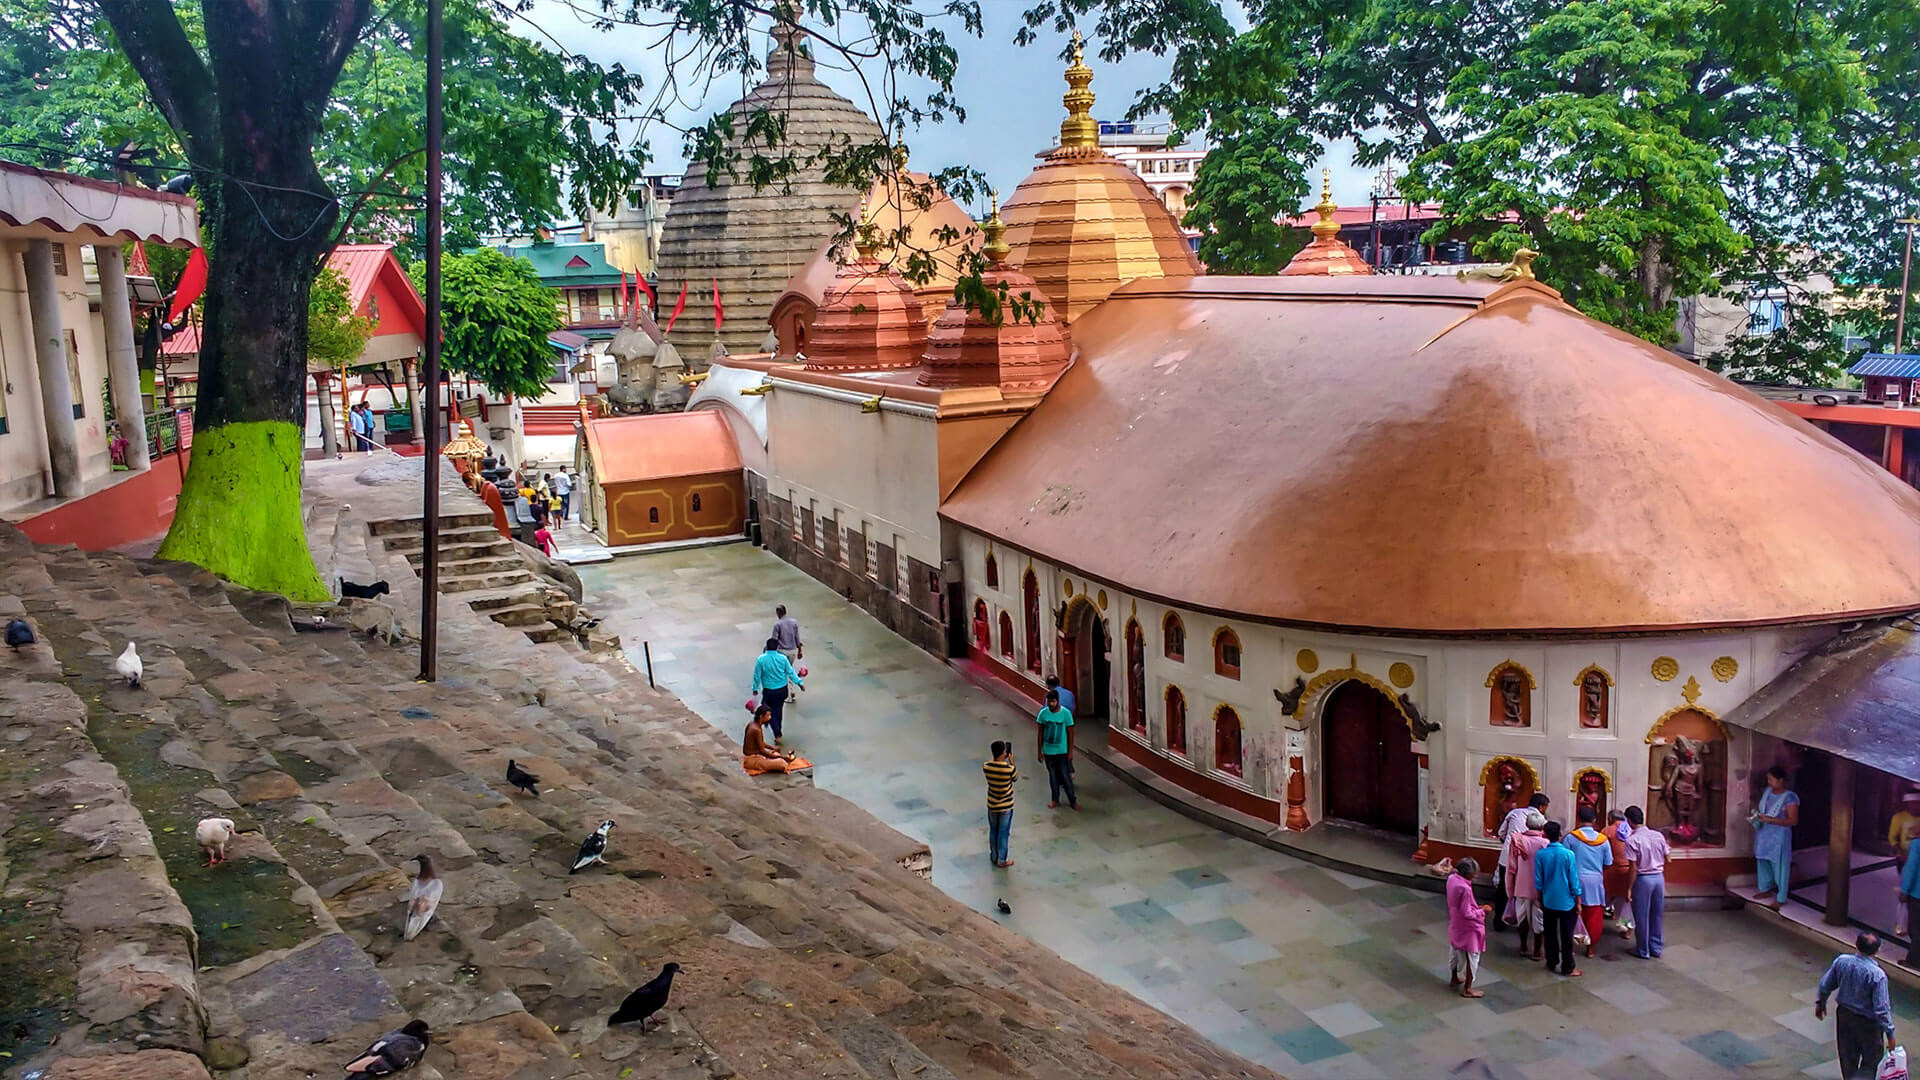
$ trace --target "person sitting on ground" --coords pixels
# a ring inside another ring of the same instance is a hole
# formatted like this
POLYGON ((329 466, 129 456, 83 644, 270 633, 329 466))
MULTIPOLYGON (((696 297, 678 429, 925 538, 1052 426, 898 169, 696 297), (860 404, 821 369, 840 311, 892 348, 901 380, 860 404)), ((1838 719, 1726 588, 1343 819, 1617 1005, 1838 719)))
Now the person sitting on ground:
POLYGON ((750 775, 792 772, 812 768, 811 763, 795 753, 782 751, 770 745, 767 740, 766 728, 771 719, 772 710, 763 704, 757 710, 743 735, 742 758, 743 769, 750 775))

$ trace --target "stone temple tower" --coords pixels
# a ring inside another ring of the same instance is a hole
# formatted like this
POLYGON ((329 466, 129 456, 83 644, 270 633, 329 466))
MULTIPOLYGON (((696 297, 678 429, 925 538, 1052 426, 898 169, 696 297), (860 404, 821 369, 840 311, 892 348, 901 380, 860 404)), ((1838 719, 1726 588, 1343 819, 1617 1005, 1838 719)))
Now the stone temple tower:
POLYGON ((686 286, 686 306, 669 337, 693 371, 705 370, 715 337, 713 287, 717 281, 725 319, 718 337, 733 354, 757 352, 768 334, 768 315, 790 279, 838 229, 832 215, 849 215, 858 208, 863 191, 828 183, 822 153, 879 141, 880 127, 856 105, 819 82, 803 36, 790 28, 776 33, 765 79, 729 110, 734 122, 730 148, 736 155, 736 175, 714 174, 702 162, 691 163, 666 219, 657 266, 662 325, 686 286), (785 140, 774 149, 747 147, 748 118, 762 109, 785 117, 785 140), (791 158, 797 167, 788 178, 757 190, 746 174, 753 153, 778 159, 791 158))

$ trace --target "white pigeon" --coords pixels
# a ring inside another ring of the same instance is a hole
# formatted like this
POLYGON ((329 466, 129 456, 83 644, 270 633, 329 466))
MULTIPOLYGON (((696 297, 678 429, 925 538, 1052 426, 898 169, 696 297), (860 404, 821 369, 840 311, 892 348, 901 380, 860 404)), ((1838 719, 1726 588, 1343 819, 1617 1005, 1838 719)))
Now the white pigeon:
POLYGON ((140 686, 143 674, 143 664, 136 651, 135 644, 130 641, 125 650, 114 662, 114 671, 124 679, 131 688, 140 686))
POLYGON ((237 830, 234 822, 230 819, 215 817, 200 819, 196 827, 195 834, 196 842, 207 855, 209 861, 204 865, 211 866, 226 861, 227 855, 226 849, 237 830))
POLYGON ((444 883, 437 875, 430 858, 424 854, 416 857, 421 869, 413 881, 409 896, 407 913, 403 936, 403 940, 413 940, 425 927, 432 918, 442 895, 444 883))

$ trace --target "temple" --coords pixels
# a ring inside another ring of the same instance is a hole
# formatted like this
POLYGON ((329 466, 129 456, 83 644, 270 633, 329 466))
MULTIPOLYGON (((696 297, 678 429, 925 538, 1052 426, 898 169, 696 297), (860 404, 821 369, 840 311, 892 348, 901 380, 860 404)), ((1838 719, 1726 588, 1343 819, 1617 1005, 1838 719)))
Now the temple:
MULTIPOLYGON (((1311 242, 1275 277, 1204 276, 1160 199, 1096 145, 1089 72, 1075 43, 1060 144, 978 229, 988 303, 934 303, 867 234, 842 261, 817 245, 773 311, 774 354, 720 359, 688 405, 720 413, 746 471, 749 525, 770 550, 836 588, 903 636, 1037 703, 1051 674, 1078 694, 1082 746, 1250 831, 1368 836, 1427 863, 1474 853, 1488 866, 1501 816, 1539 790, 1563 817, 1639 804, 1675 844, 1672 890, 1710 893, 1751 868, 1748 817, 1769 764, 1827 775, 1816 754, 1864 761, 1872 750, 1834 737, 1800 742, 1729 721, 1771 685, 1769 715, 1791 697, 1775 683, 1863 623, 1874 634, 1920 605, 1920 495, 1802 419, 1660 348, 1583 315, 1533 275, 1524 249, 1507 268, 1455 276, 1378 275, 1342 240, 1324 190, 1311 242)), ((1895 801, 1912 763, 1858 779, 1878 802, 1895 801)), ((1832 858, 1824 816, 1800 845, 1832 858)), ((943 222, 959 211, 949 204, 918 209, 943 222)))

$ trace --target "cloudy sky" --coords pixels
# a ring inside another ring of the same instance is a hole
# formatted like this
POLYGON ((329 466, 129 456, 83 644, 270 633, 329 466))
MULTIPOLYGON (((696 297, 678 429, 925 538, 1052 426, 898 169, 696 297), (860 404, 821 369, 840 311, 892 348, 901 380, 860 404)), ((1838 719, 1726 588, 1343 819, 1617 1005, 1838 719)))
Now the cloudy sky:
MULTIPOLYGON (((1034 168, 1034 156, 1053 146, 1063 114, 1063 38, 1053 34, 1024 49, 1013 42, 1025 0, 983 0, 984 34, 980 39, 951 32, 961 57, 954 93, 968 114, 964 124, 951 119, 908 133, 914 166, 927 172, 962 163, 981 169, 1005 196, 1034 168)), ((632 27, 598 31, 566 0, 539 0, 530 18, 540 29, 522 28, 605 64, 617 62, 644 73, 651 85, 660 86, 664 64, 653 33, 632 27)), ((1112 65, 1089 55, 1098 118, 1120 118, 1139 90, 1161 82, 1170 62, 1150 55, 1135 55, 1112 65)), ((669 110, 669 120, 682 125, 700 120, 737 100, 745 89, 737 72, 710 85, 695 86, 669 110)), ((1343 204, 1364 202, 1373 174, 1351 164, 1351 146, 1337 145, 1319 161, 1301 164, 1315 178, 1323 166, 1332 168, 1335 199, 1343 204)), ((662 172, 676 174, 685 166, 678 132, 657 128, 645 133, 662 172)), ((823 81, 871 112, 862 78, 852 70, 835 67, 823 57, 818 70, 823 81)), ((869 68, 867 78, 876 79, 880 72, 869 68)))

